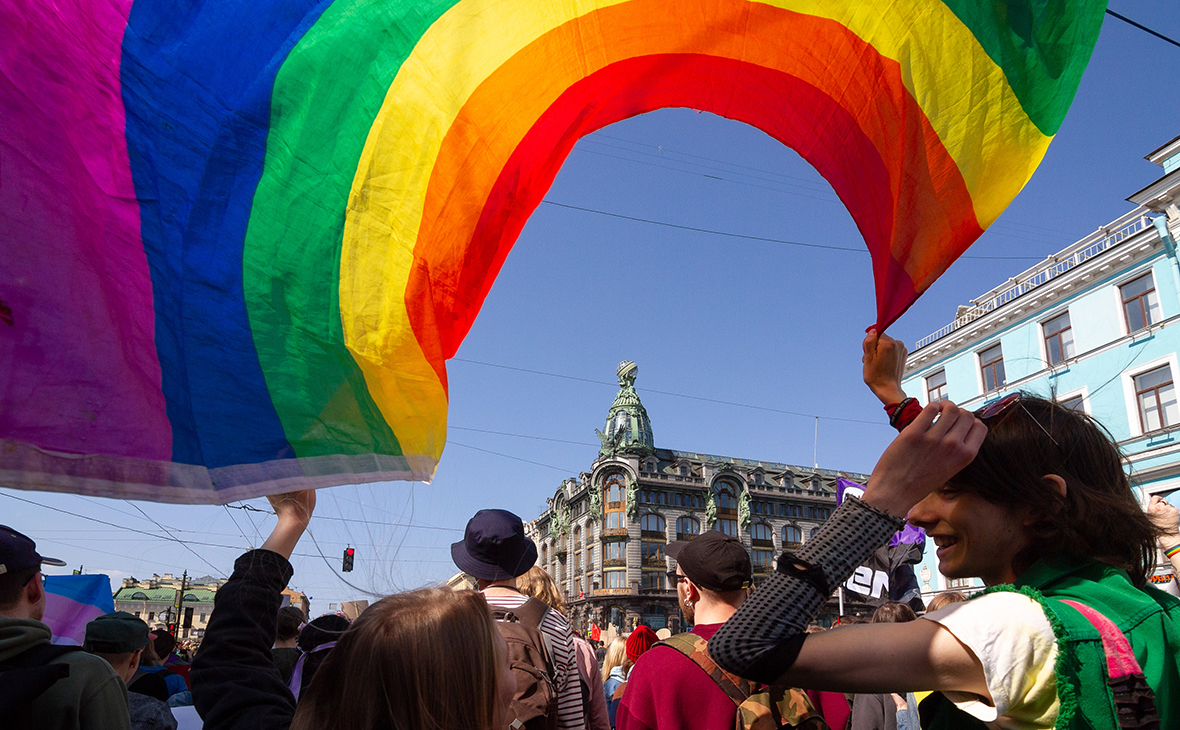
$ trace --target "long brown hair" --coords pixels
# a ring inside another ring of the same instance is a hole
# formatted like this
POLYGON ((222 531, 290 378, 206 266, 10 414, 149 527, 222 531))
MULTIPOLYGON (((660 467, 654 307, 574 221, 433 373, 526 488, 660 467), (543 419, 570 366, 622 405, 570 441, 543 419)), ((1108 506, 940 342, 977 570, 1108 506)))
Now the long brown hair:
POLYGON ((535 565, 531 569, 516 579, 516 587, 518 591, 527 596, 537 598, 558 612, 565 614, 566 608, 564 600, 556 584, 550 575, 543 569, 535 565))
POLYGON ((487 603, 479 592, 428 588, 387 597, 367 608, 338 641, 301 698, 290 730, 451 730, 461 728, 492 730, 500 717, 498 682, 506 660, 487 603))
POLYGON ((1120 452, 1107 431, 1088 415, 1049 400, 1021 393, 1021 398, 999 413, 983 420, 990 430, 975 460, 949 481, 950 486, 975 494, 993 503, 1013 508, 1031 507, 1040 519, 1030 527, 1030 546, 1017 557, 1022 571, 1040 558, 1063 553, 1096 560, 1126 570, 1135 586, 1145 586, 1156 561, 1155 539, 1160 530, 1153 525, 1135 497, 1124 470, 1120 452), (1064 498, 1041 479, 1050 473, 1062 477, 1067 487, 1064 498))

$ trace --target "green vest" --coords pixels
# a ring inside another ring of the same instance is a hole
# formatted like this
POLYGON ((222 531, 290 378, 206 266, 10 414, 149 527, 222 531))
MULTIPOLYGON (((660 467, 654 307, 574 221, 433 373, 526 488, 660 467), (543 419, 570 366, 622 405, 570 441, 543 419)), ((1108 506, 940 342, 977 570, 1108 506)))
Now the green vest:
MULTIPOLYGON (((1180 727, 1180 599, 1153 588, 1135 589, 1125 571, 1102 563, 1058 556, 1037 562, 1012 585, 992 587, 979 595, 1002 591, 1024 593, 1040 603, 1056 635, 1058 652, 1055 668, 1060 709, 1056 729, 1118 730, 1112 695, 1106 683, 1106 660, 1098 630, 1079 612, 1055 599, 1071 599, 1097 610, 1113 622, 1127 638, 1154 694, 1162 728, 1180 727)), ((981 728, 985 725, 961 711, 939 693, 934 693, 921 704, 922 728, 938 730, 945 728, 981 728)))

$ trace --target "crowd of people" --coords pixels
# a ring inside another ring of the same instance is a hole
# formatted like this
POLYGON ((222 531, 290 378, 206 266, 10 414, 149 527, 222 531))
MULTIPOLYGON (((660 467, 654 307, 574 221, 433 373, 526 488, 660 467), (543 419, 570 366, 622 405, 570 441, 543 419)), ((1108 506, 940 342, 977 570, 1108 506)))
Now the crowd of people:
POLYGON ((175 652, 175 638, 154 633, 136 616, 116 612, 90 622, 83 647, 55 646, 43 618, 45 595, 36 543, 17 531, 0 527, 0 727, 72 730, 176 727, 169 706, 192 701, 207 730, 522 730, 658 730, 791 727, 878 730, 929 728, 1180 728, 1180 600, 1149 585, 1158 549, 1180 562, 1180 512, 1161 499, 1140 507, 1112 438, 1092 418, 1042 398, 1016 393, 973 413, 945 401, 922 407, 900 390, 905 348, 871 331, 864 344, 864 377, 900 433, 880 458, 860 498, 847 498, 801 550, 781 555, 771 576, 755 587, 749 554, 740 541, 714 530, 666 547, 677 566, 669 573, 689 631, 661 639, 646 625, 599 647, 572 630, 560 590, 536 564, 537 552, 519 517, 505 510, 485 509, 473 515, 451 556, 477 589, 421 588, 380 599, 353 621, 333 613, 308 622, 299 610, 282 606, 281 592, 293 575, 289 558, 313 515, 317 494, 309 490, 270 497, 278 522, 263 545, 238 557, 229 581, 219 590, 201 648, 189 666, 175 652), (886 603, 867 622, 822 629, 814 619, 835 588, 908 522, 926 530, 947 578, 981 578, 988 588, 973 597, 944 593, 917 616, 908 605, 886 603))

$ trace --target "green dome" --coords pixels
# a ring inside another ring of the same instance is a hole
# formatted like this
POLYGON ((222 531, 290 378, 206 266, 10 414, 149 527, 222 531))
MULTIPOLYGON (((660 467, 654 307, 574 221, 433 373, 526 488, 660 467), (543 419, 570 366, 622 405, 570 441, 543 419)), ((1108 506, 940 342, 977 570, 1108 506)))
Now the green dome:
POLYGON ((654 451, 654 446, 651 423, 647 413, 634 387, 638 369, 634 362, 624 361, 618 367, 617 372, 620 388, 608 413, 604 431, 598 432, 603 444, 599 455, 608 455, 615 452, 648 453, 654 451))

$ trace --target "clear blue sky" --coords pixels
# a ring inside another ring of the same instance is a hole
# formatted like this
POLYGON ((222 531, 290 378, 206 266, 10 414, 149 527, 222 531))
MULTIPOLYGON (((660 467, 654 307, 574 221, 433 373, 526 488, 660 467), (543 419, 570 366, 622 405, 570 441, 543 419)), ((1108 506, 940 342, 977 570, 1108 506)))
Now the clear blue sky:
MULTIPOLYGON (((650 389, 820 416, 817 460, 822 467, 868 472, 891 436, 878 405, 859 380, 859 343, 875 312, 869 258, 856 227, 825 181, 793 152, 753 128, 690 110, 665 110, 618 123, 580 141, 548 194, 547 201, 684 226, 792 241, 854 247, 856 252, 828 251, 686 231, 542 204, 526 226, 450 370, 450 440, 433 484, 388 483, 321 490, 313 533, 331 569, 307 536, 296 551, 293 585, 313 596, 313 614, 326 611, 330 603, 442 581, 455 572, 448 549, 472 513, 486 507, 507 508, 531 520, 564 478, 589 468, 613 393, 615 366, 626 358, 639 363, 638 389, 651 417, 656 443, 662 447, 800 464, 813 461, 815 418, 651 393, 650 389), (336 573, 346 542, 357 548, 356 570, 343 582, 336 573), (566 376, 537 375, 494 365, 566 376)), ((956 307, 1131 209, 1125 198, 1161 174, 1143 156, 1180 133, 1180 96, 1173 91, 1180 49, 1108 17, 1072 110, 1032 181, 993 227, 890 331, 910 343, 951 321, 956 307)), ((35 537, 42 552, 118 580, 127 575, 228 573, 237 554, 261 541, 274 521, 267 515, 207 506, 176 506, 2 490, 0 492, 90 517, 77 518, 5 497, 0 500, 0 520, 35 537), (181 540, 216 545, 179 544, 165 536, 157 522, 181 540)), ((1111 8, 1180 39, 1180 18, 1165 0, 1114 1, 1111 8)))

